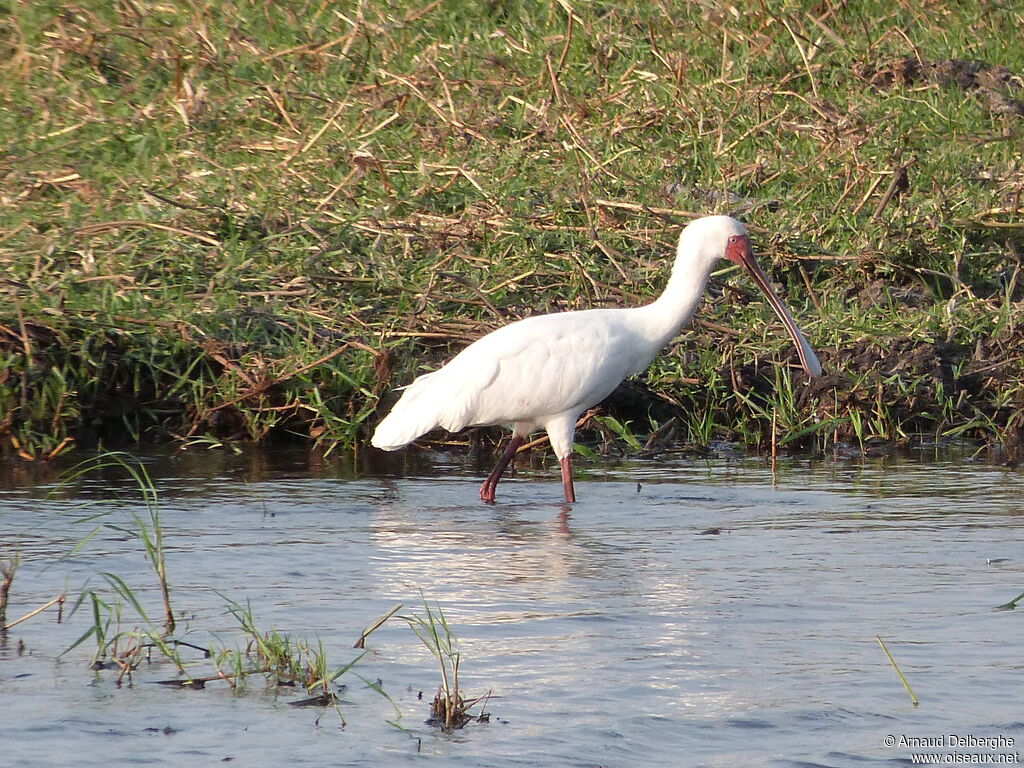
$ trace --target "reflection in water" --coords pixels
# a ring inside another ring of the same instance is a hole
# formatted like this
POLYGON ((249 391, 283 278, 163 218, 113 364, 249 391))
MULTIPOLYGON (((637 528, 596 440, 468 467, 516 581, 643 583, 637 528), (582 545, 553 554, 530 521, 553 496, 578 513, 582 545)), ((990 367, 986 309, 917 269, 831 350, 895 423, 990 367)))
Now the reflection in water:
MULTIPOLYGON (((909 753, 884 747, 886 733, 956 732, 1023 737, 1017 696, 1019 612, 990 610, 1020 593, 1024 567, 1018 557, 1024 474, 962 462, 781 460, 775 468, 757 459, 594 467, 578 479, 583 503, 555 505, 549 476, 520 471, 505 502, 492 506, 474 502, 478 478, 451 462, 434 469, 419 455, 381 477, 357 477, 355 464, 287 452, 268 455, 188 454, 147 459, 160 493, 173 595, 188 640, 238 643, 224 600, 250 601, 259 622, 304 637, 319 637, 334 665, 347 662, 361 629, 399 600, 415 612, 425 599, 442 607, 461 644, 466 691, 493 689, 492 719, 448 739, 421 724, 424 702, 437 682, 432 660, 401 622, 391 621, 372 635, 359 668, 368 680, 381 679, 414 737, 385 724, 394 714, 387 702, 347 676, 344 731, 274 701, 293 692, 233 696, 230 691, 170 692, 149 683, 170 674, 161 666, 140 670, 135 688, 117 691, 107 676, 87 671, 88 643, 58 658, 88 626, 84 610, 57 626, 51 617, 19 625, 0 646, 0 738, 13 765, 58 765, 72 744, 85 765, 108 765, 152 755, 171 764, 237 761, 250 765, 406 765, 433 755, 467 766, 572 765, 858 765, 909 760, 909 753), (915 711, 878 648, 874 635, 882 635, 923 702, 915 711)), ((158 598, 137 541, 116 528, 104 528, 82 549, 81 501, 99 502, 123 520, 134 501, 132 483, 110 472, 49 496, 55 476, 8 473, 0 497, 0 542, 23 553, 9 613, 16 616, 66 590, 103 589, 99 571, 119 574, 151 605, 158 598)))
POLYGON ((701 712, 704 717, 733 710, 732 695, 714 683, 717 678, 735 673, 731 667, 706 656, 709 633, 704 598, 686 568, 666 568, 656 547, 631 541, 632 536, 608 536, 588 531, 588 515, 581 513, 576 523, 570 509, 545 505, 540 520, 536 505, 489 508, 428 508, 393 503, 381 507, 375 517, 374 540, 378 552, 377 573, 384 591, 402 595, 419 588, 427 596, 444 595, 443 607, 463 634, 473 639, 465 647, 467 658, 505 659, 500 679, 508 684, 520 678, 528 679, 528 689, 510 694, 552 696, 560 706, 548 713, 553 717, 568 717, 564 704, 571 702, 592 713, 605 708, 612 719, 624 696, 654 697, 662 716, 673 710, 701 712), (601 675, 601 695, 594 686, 579 687, 592 673, 601 675), (685 690, 678 686, 680 675, 693 683, 685 690), (617 658, 615 666, 599 660, 617 658))

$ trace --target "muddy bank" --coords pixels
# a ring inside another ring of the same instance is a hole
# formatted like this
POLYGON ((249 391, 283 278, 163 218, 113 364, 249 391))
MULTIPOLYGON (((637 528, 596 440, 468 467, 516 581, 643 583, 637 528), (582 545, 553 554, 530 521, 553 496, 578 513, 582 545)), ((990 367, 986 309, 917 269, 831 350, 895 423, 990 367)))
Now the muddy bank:
MULTIPOLYGON (((325 446, 364 441, 396 397, 393 388, 406 383, 411 360, 351 347, 297 374, 257 375, 242 368, 241 351, 224 345, 177 343, 161 352, 140 353, 139 338, 111 333, 97 339, 26 322, 22 329, 0 328, 0 351, 9 362, 0 375, 0 444, 7 455, 42 459, 78 448, 121 447, 139 443, 241 441, 268 444, 301 441, 325 446)), ((625 382, 593 412, 628 424, 648 452, 684 449, 700 450, 713 440, 732 441, 767 450, 774 440, 784 450, 823 450, 838 442, 859 446, 880 441, 897 445, 920 439, 968 438, 1001 448, 1007 461, 1015 462, 1024 432, 1024 357, 1024 332, 1011 328, 999 334, 966 340, 916 340, 884 336, 854 339, 836 349, 819 349, 826 376, 807 383, 792 352, 764 358, 726 354, 714 371, 693 370, 691 382, 636 379, 625 382), (779 390, 786 376, 792 377, 792 393, 779 390), (697 423, 699 414, 709 414, 714 426, 697 423)), ((577 432, 577 440, 598 450, 623 450, 617 435, 598 419, 591 419, 577 432)), ((489 452, 503 432, 479 429, 454 439, 475 450, 489 452)), ((716 339, 709 334, 693 334, 684 344, 696 356, 712 354, 716 339)), ((409 354, 444 360, 443 351, 412 348, 409 354)), ((449 435, 435 432, 424 439, 452 444, 449 435)))
POLYGON ((904 56, 881 62, 858 62, 853 70, 856 75, 863 78, 876 88, 883 89, 899 86, 912 86, 928 83, 957 88, 974 96, 993 113, 1024 117, 1024 76, 1001 65, 995 65, 980 61, 956 59, 925 60, 915 56, 904 56))

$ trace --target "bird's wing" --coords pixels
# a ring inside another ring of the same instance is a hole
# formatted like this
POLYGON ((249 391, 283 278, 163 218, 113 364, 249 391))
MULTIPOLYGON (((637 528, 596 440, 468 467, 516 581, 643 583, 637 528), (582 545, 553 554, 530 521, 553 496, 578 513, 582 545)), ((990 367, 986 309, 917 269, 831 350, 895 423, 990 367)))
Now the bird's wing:
POLYGON ((371 441, 374 446, 388 450, 393 450, 401 447, 439 426, 456 431, 462 426, 453 428, 449 425, 458 422, 462 416, 461 411, 470 405, 473 391, 484 385, 496 369, 496 364, 479 366, 474 370, 459 371, 460 366, 452 368, 454 361, 436 371, 420 376, 403 389, 402 395, 384 420, 378 424, 371 441))
POLYGON ((465 426, 525 422, 540 424, 546 417, 594 404, 608 394, 629 372, 630 361, 624 351, 628 344, 626 335, 598 311, 539 316, 507 326, 479 340, 465 350, 437 373, 444 374, 448 418, 440 424, 453 432, 465 426))
POLYGON ((439 426, 455 433, 466 426, 523 423, 542 426, 550 416, 583 410, 608 395, 635 366, 632 338, 623 324, 614 322, 611 309, 537 316, 502 327, 471 344, 441 369, 418 378, 407 387, 387 418, 379 424, 372 441, 377 447, 394 449, 439 426))

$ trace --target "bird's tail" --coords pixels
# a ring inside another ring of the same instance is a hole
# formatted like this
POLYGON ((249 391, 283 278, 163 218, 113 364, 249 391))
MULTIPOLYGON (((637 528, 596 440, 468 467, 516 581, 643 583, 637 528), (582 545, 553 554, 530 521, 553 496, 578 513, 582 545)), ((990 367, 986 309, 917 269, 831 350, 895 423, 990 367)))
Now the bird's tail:
POLYGON ((408 387, 386 418, 379 423, 371 439, 372 445, 383 450, 392 451, 403 447, 422 435, 440 425, 436 405, 427 401, 422 395, 426 388, 422 382, 427 377, 421 377, 408 387))

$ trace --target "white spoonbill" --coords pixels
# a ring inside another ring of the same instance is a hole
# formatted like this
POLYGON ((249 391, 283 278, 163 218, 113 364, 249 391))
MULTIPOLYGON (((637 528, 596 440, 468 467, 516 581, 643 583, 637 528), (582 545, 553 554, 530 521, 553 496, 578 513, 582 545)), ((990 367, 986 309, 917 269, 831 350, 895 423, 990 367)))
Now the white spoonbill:
POLYGON ((571 460, 575 424, 580 414, 609 395, 625 377, 641 372, 695 314, 714 266, 722 257, 744 267, 760 288, 792 337, 803 368, 812 377, 823 373, 817 357, 755 260, 748 236, 741 223, 727 216, 708 216, 693 221, 681 233, 671 277, 662 295, 649 305, 633 308, 604 308, 533 316, 500 328, 469 345, 441 369, 418 377, 406 389, 387 417, 377 427, 371 441, 378 449, 396 450, 438 426, 454 433, 468 426, 512 425, 512 440, 480 488, 480 499, 493 503, 497 482, 526 437, 537 428, 545 429, 560 463, 565 502, 575 502, 571 460))

